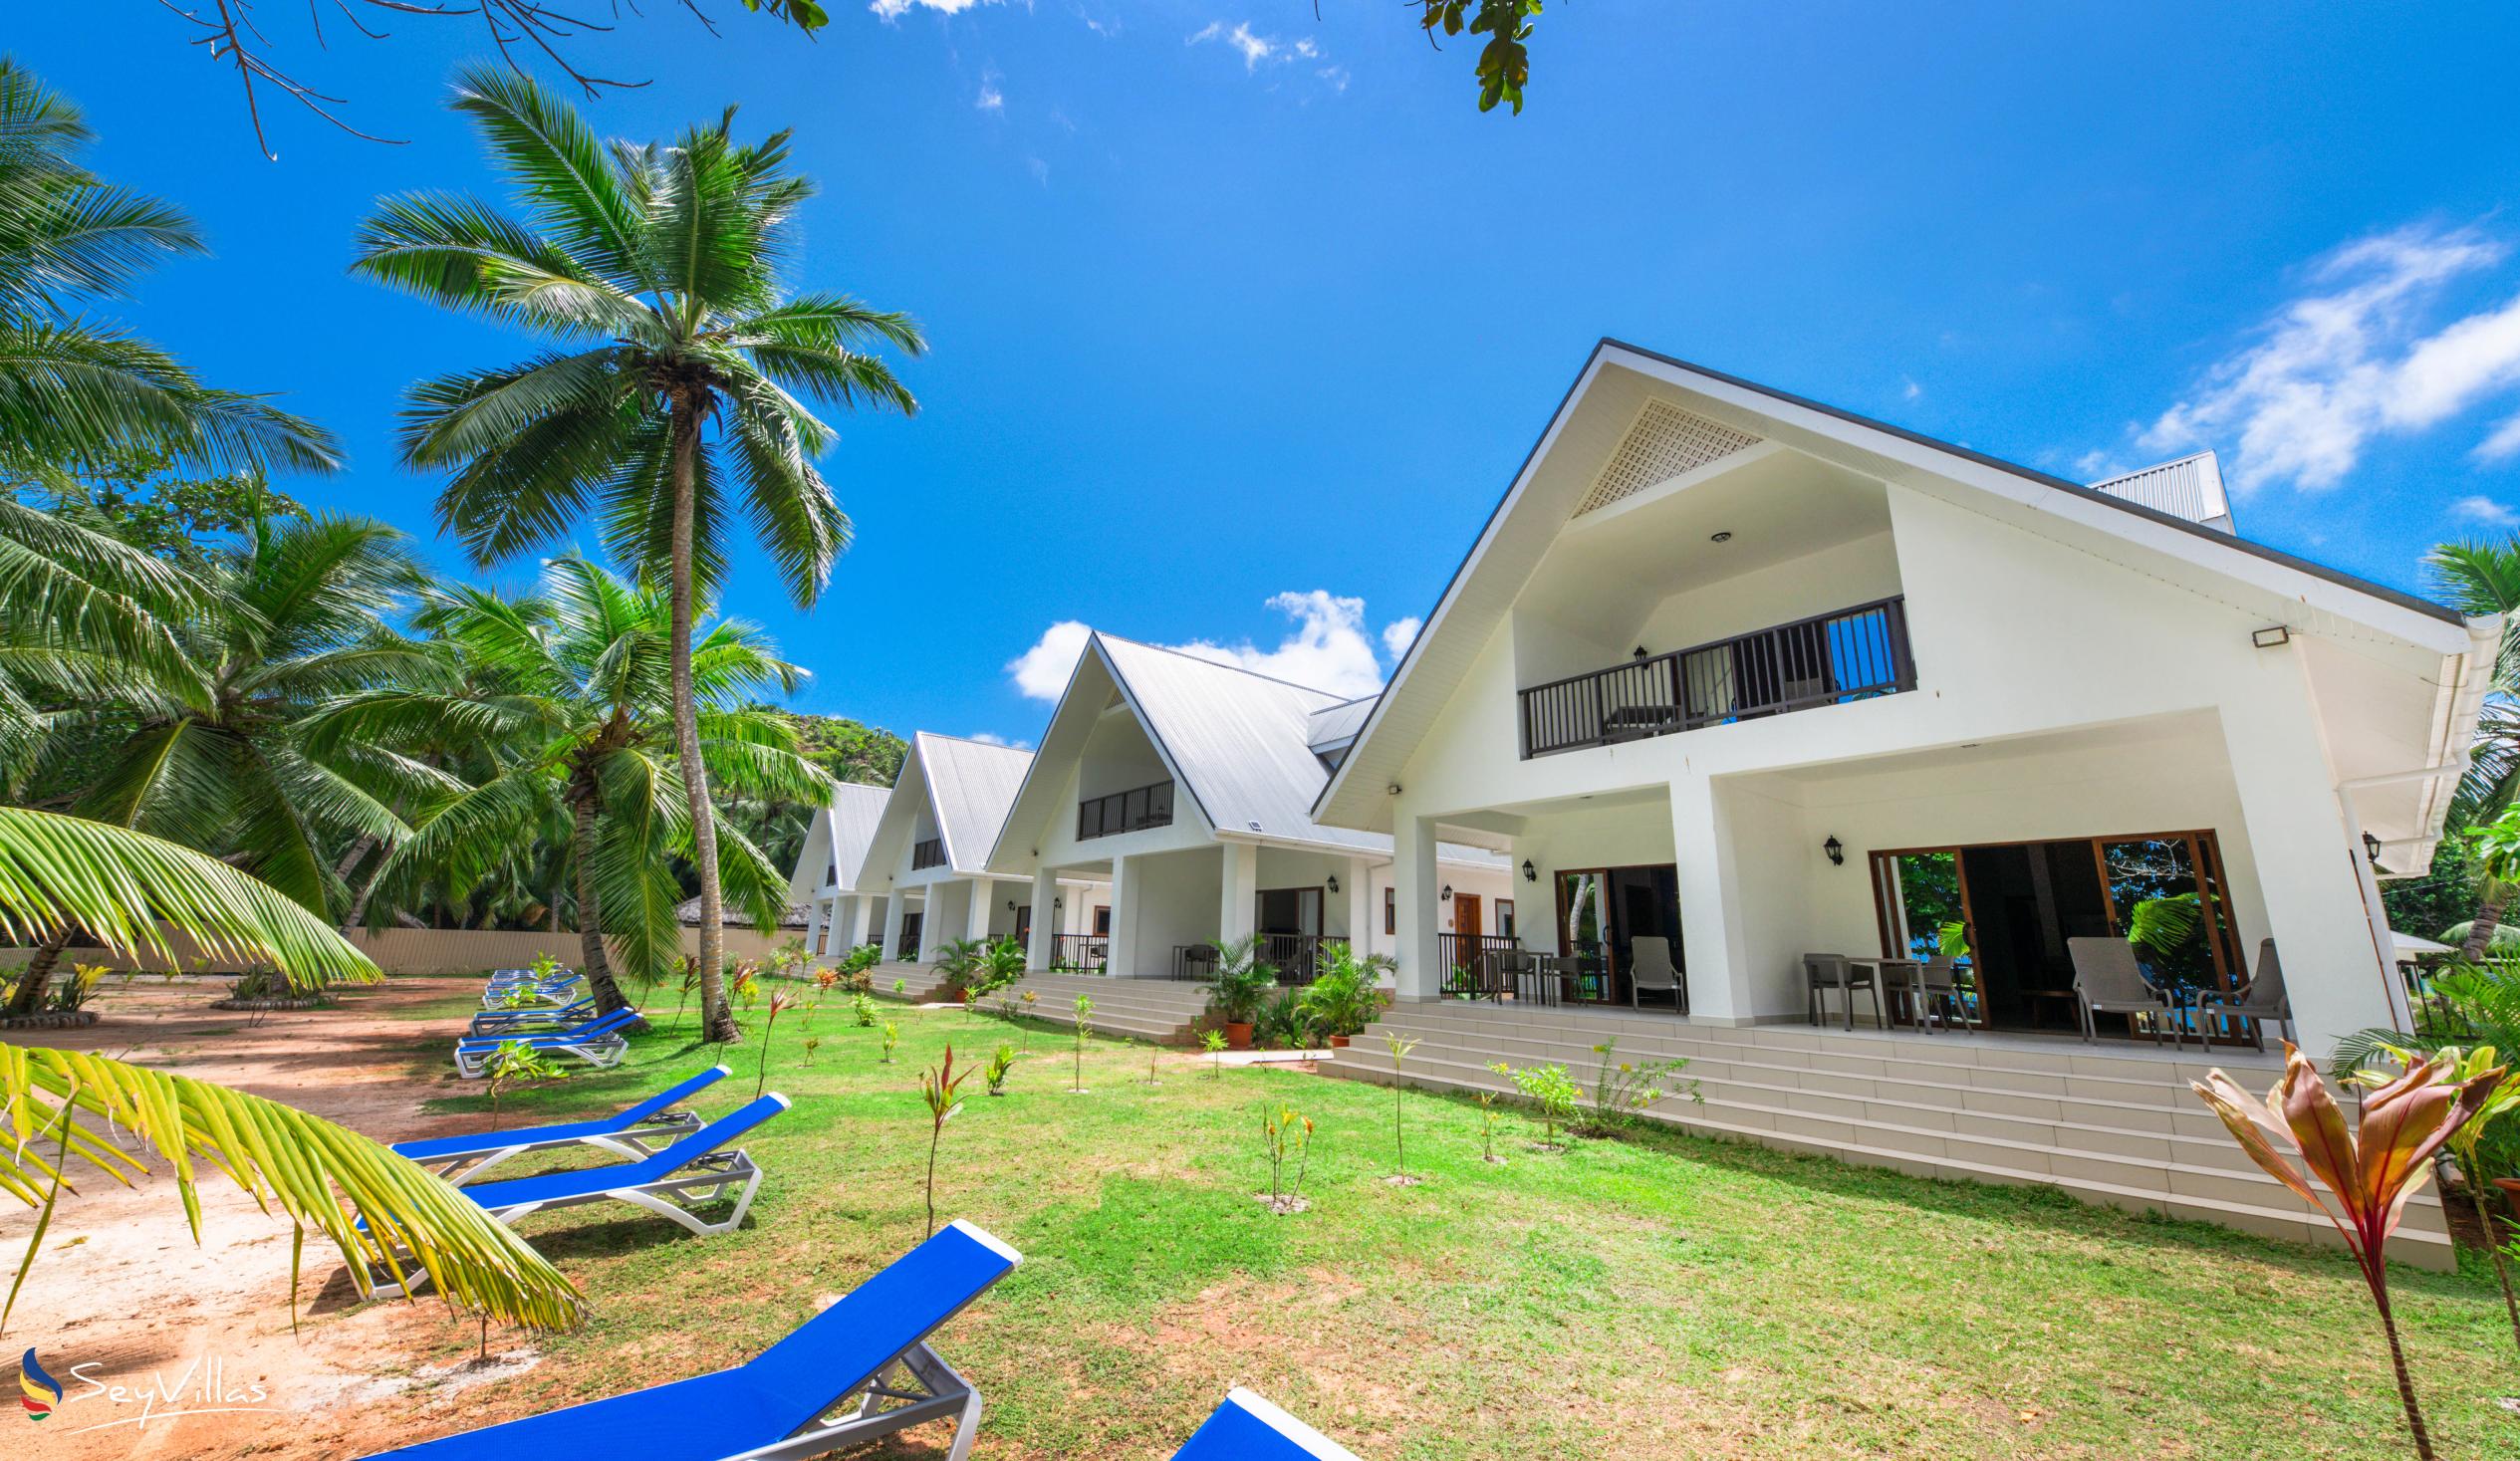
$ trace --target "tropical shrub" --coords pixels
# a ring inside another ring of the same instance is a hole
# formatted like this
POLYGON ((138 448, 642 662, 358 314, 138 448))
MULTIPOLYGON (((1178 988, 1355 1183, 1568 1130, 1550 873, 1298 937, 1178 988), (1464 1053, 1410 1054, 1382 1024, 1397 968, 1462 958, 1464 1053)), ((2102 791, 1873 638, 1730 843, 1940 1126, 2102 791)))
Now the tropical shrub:
POLYGON ((991 943, 983 951, 974 973, 974 995, 994 993, 1021 980, 1027 970, 1028 955, 1025 947, 1011 936, 991 943))
POLYGON ((1321 947, 1321 966, 1313 983, 1302 991, 1303 1006, 1311 1024, 1324 1035, 1351 1038, 1362 1033, 1383 1011, 1379 977, 1392 962, 1381 954, 1360 959, 1346 942, 1329 942, 1321 947))
POLYGON ((1215 966, 1216 980, 1209 994, 1209 1007, 1227 1024, 1252 1025, 1276 987, 1277 971, 1261 957, 1262 939, 1257 934, 1218 944, 1215 966))
POLYGON ((984 946, 981 941, 967 938, 939 943, 931 961, 949 987, 968 991, 981 962, 984 946))
POLYGON ((1222 1032, 1211 1029, 1200 1033, 1201 1050, 1211 1057, 1210 1079, 1221 1079, 1223 1067, 1221 1056, 1228 1049, 1229 1042, 1222 1032))
POLYGON ((1307 1048, 1316 1028, 1300 991, 1290 989, 1281 991, 1262 1005, 1253 1022, 1255 1044, 1263 1048, 1283 1048, 1297 1051, 1307 1048))
POLYGON ((532 1041, 517 1039, 500 1042, 486 1064, 487 1090, 491 1100, 492 1130, 501 1129, 500 1113, 503 1094, 519 1085, 566 1078, 567 1072, 532 1041))
MULTIPOLYGON (((1666 1081, 1688 1064, 1683 1058, 1648 1063, 1619 1060, 1614 1039, 1592 1047, 1601 1062, 1589 1105, 1573 1128, 1577 1134, 1592 1136, 1607 1135, 1632 1123, 1637 1115, 1667 1094, 1658 1083, 1666 1081)), ((1697 1081, 1682 1081, 1680 1093, 1702 1103, 1697 1081)))
POLYGON ((988 1094, 993 1096, 1002 1096, 1011 1071, 1019 1058, 1014 1046, 1001 1043, 996 1049, 984 1070, 988 1094))
POLYGON ((2506 1073, 2498 1067, 2453 1082, 2454 1064, 2436 1055, 2363 1096, 2359 1125, 2351 1129, 2313 1065, 2287 1041, 2285 1072, 2263 1101, 2253 1100, 2220 1069, 2191 1085, 2253 1160, 2337 1227, 2358 1263, 2386 1334, 2404 1416, 2419 1459, 2433 1461, 2434 1452, 2409 1374, 2390 1301, 2385 1249, 2409 1198, 2431 1175, 2430 1157, 2476 1115, 2506 1073), (2312 1185, 2313 1177, 2329 1192, 2333 1206, 2312 1185))
POLYGON ((893 1060, 893 1056, 899 1042, 899 1033, 897 1023, 886 1019, 881 1027, 882 1048, 881 1063, 889 1065, 893 1060))
POLYGON ((1304 1211, 1309 1204, 1299 1194, 1308 1163, 1310 1142, 1315 1124, 1290 1106, 1281 1105, 1263 1110, 1264 1153, 1268 1161, 1270 1186, 1265 1201, 1271 1212, 1283 1215, 1304 1211), (1283 1180, 1291 1153, 1295 1166, 1291 1183, 1283 1180))
POLYGON ((863 991, 852 995, 852 1009, 856 1024, 861 1028, 874 1028, 878 1022, 876 1007, 871 996, 863 991))

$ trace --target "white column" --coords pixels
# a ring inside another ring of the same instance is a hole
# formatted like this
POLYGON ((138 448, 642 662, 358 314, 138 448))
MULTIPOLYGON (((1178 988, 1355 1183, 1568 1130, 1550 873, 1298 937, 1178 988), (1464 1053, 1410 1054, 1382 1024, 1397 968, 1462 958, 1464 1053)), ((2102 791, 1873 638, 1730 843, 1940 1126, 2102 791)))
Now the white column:
POLYGON ((811 958, 819 955, 825 946, 823 936, 826 926, 834 920, 826 910, 826 904, 818 897, 808 901, 808 921, 804 934, 804 939, 810 962, 811 958))
POLYGON ((1364 857, 1350 857, 1344 877, 1347 906, 1347 924, 1352 954, 1361 959, 1374 951, 1377 926, 1374 922, 1371 865, 1364 857))
POLYGON ((1439 933, 1437 842, 1432 821, 1400 814, 1395 821, 1393 875, 1398 932, 1393 953, 1398 962, 1397 999, 1427 1000, 1437 997, 1444 974, 1439 933))
POLYGON ((1255 930, 1258 887, 1258 847, 1252 844, 1228 842, 1221 846, 1222 859, 1217 935, 1220 944, 1248 938, 1255 930))
POLYGON ((1032 881, 1027 968, 1034 971, 1046 971, 1052 966, 1057 946, 1055 941, 1059 928, 1060 909, 1056 906, 1060 891, 1055 868, 1044 865, 1037 868, 1032 881))
POLYGON ((906 899, 903 889, 896 885, 887 899, 882 928, 881 955, 882 962, 892 962, 898 959, 902 939, 903 923, 906 910, 906 899))
MULTIPOLYGON (((2221 707, 2222 727, 2268 929, 2277 943, 2302 1049, 2323 1068, 2337 1039, 2356 1030, 2393 1024, 2393 961, 2379 949, 2365 897, 2361 828, 2348 827, 2299 666, 2297 648, 2259 652, 2268 669, 2255 693, 2236 696, 2221 707)), ((2254 969, 2256 951, 2253 939, 2242 950, 2254 969)), ((2226 863, 2231 836, 2225 832, 2226 863)))
POLYGON ((1716 1024, 1748 1025, 1756 1021, 1753 985, 1729 867, 1733 859, 1729 829, 1716 787, 1704 777, 1687 777, 1669 784, 1669 792, 1690 1018, 1716 1024))
POLYGON ((1112 859, 1110 971, 1116 977, 1134 977, 1138 972, 1134 905, 1141 877, 1137 859, 1116 854, 1112 859))
POLYGON ((968 885, 970 889, 966 915, 966 938, 986 941, 997 895, 995 880, 985 877, 971 879, 968 885))

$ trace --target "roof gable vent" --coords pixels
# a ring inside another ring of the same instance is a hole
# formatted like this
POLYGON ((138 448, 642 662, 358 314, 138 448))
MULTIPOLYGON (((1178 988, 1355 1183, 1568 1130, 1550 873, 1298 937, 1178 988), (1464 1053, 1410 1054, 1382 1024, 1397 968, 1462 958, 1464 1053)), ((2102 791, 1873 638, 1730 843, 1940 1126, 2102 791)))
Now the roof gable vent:
POLYGON ((1762 439, 1658 401, 1648 401, 1575 512, 1581 516, 1759 444, 1762 439))

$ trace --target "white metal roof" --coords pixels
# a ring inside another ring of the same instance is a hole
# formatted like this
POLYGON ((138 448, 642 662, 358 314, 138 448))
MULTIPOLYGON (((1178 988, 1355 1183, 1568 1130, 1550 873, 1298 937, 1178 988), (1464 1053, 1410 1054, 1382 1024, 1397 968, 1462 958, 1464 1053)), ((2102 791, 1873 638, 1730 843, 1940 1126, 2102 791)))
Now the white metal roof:
POLYGON ((888 788, 843 781, 830 807, 817 817, 818 827, 827 829, 833 865, 837 868, 837 885, 843 889, 856 889, 875 831, 890 793, 888 788))
POLYGON ((1307 739, 1308 747, 1316 752, 1333 749, 1353 740, 1373 708, 1375 696, 1368 695, 1314 712, 1310 717, 1307 739))
POLYGON ((920 758, 930 802, 936 816, 950 865, 958 872, 981 872, 1034 757, 1030 751, 920 731, 914 738, 914 751, 920 758))
POLYGON ((2236 531, 2215 452, 2208 450, 2092 483, 2092 490, 2228 533, 2236 531))

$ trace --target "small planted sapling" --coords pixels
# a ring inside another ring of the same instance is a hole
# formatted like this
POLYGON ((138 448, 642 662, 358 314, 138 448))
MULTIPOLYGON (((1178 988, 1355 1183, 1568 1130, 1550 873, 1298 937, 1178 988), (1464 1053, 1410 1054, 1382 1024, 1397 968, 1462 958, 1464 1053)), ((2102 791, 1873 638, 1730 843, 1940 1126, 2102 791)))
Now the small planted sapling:
POLYGON ((1489 1068, 1496 1073, 1505 1076, 1531 1103, 1544 1122, 1544 1141, 1539 1149, 1553 1151, 1563 1149, 1557 1138, 1558 1128, 1573 1124, 1578 1115, 1582 1093, 1560 1064, 1518 1069, 1498 1062, 1489 1068))
POLYGON ((890 1020, 885 1020, 881 1027, 882 1043, 881 1064, 891 1064, 899 1040, 898 1024, 890 1020))
MULTIPOLYGON (((1577 1134, 1591 1136, 1609 1135, 1632 1123, 1638 1114, 1668 1093, 1658 1084, 1672 1077, 1688 1063, 1682 1059, 1652 1062, 1622 1061, 1618 1058, 1614 1040, 1592 1047, 1601 1062, 1590 1110, 1581 1114, 1571 1127, 1577 1134)), ((1703 1103, 1697 1081, 1687 1080, 1677 1083, 1676 1093, 1703 1103)))
POLYGON ((1018 1054, 1013 1046, 1001 1043, 996 1049, 984 1071, 988 1095, 995 1096, 1003 1096, 1007 1080, 1018 1059, 1018 1054))
POLYGON ((1489 1164, 1499 1164, 1493 1149, 1495 1093, 1483 1090, 1472 1093, 1480 1109, 1482 1118, 1482 1161, 1489 1164))
POLYGON ((1263 1109, 1264 1150, 1270 1168, 1270 1190, 1260 1198, 1272 1213, 1283 1215, 1301 1212, 1310 1205, 1299 1193, 1308 1163, 1314 1123, 1289 1105, 1263 1109), (1296 1164, 1291 1184, 1283 1181, 1290 1154, 1296 1164))
POLYGON ((1211 1057, 1210 1079, 1222 1079, 1222 1055, 1229 1045, 1227 1038, 1221 1031, 1211 1029, 1201 1033, 1200 1038, 1202 1050, 1211 1057))
POLYGON ((876 1008, 870 995, 860 992, 852 995, 852 1007, 856 1024, 862 1028, 874 1028, 878 1022, 876 1008))
POLYGON ((756 1100, 761 1096, 766 1086, 767 1065, 770 1055, 771 1038, 780 1015, 796 1003, 797 996, 793 991, 782 989, 773 994, 770 1001, 757 1074, 756 1100))
MULTIPOLYGON (((1039 998, 1038 991, 1027 990, 1022 995, 1023 1012, 1028 1016, 1034 1013, 1039 998)), ((1029 1054, 1029 1040, 1030 1028, 1027 1024, 1022 1029, 1023 1053, 1029 1054)))
POLYGON ((936 1156, 944 1125, 961 1107, 958 1090, 970 1073, 967 1067, 959 1074, 955 1073, 952 1047, 947 1043, 940 1066, 923 1071, 921 1075, 922 1096, 931 1115, 931 1142, 927 1161, 925 1189, 928 1237, 933 1237, 935 1229, 935 1174, 936 1156))
POLYGON ((1413 1038, 1404 1038, 1394 1032, 1385 1031, 1384 1038, 1393 1066, 1395 1164, 1394 1175, 1387 1180, 1394 1186, 1414 1186, 1424 1179, 1409 1176, 1406 1170, 1403 1119, 1403 1088, 1401 1073, 1405 1060, 1419 1042, 1413 1038))
POLYGON ((1075 997, 1074 1083, 1072 1090, 1073 1094, 1086 1094, 1082 1082, 1082 1058, 1092 1027, 1091 1022, 1095 1007, 1090 996, 1081 994, 1075 997))
POLYGON ((492 1105, 492 1130, 500 1130, 502 1097, 507 1091, 521 1084, 564 1078, 566 1073, 529 1040, 510 1040, 499 1043, 487 1065, 488 1090, 492 1105))
POLYGON ((821 1043, 821 1038, 817 1036, 809 1036, 803 1043, 803 1049, 806 1059, 806 1063, 810 1068, 813 1064, 814 1056, 821 1043))

